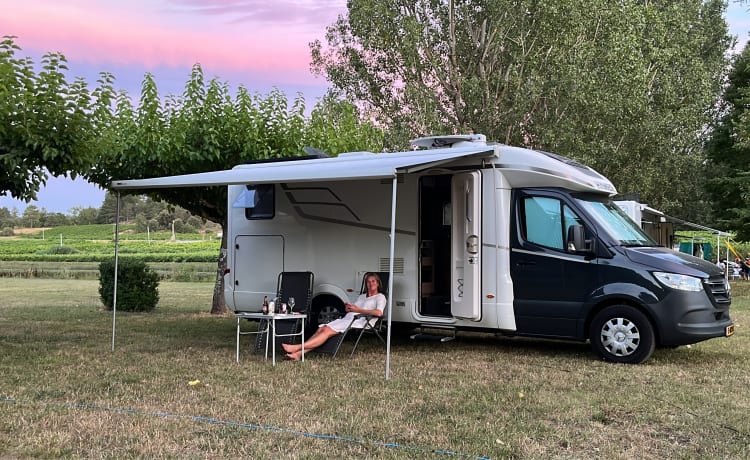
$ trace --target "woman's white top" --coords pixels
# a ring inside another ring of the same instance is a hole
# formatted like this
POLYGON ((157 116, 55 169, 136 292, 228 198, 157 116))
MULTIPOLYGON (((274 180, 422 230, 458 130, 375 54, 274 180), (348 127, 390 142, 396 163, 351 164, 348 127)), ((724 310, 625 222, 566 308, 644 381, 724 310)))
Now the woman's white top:
MULTIPOLYGON (((387 302, 386 297, 381 293, 379 293, 369 297, 365 294, 361 294, 354 303, 354 304, 363 309, 368 310, 378 310, 383 312, 387 302)), ((353 317, 361 313, 347 312, 345 316, 332 321, 324 325, 340 333, 344 332, 351 322, 352 324, 353 317)), ((354 322, 351 327, 356 328, 362 328, 365 326, 366 318, 357 318, 354 322)), ((377 321, 377 318, 371 318, 371 325, 377 321)))

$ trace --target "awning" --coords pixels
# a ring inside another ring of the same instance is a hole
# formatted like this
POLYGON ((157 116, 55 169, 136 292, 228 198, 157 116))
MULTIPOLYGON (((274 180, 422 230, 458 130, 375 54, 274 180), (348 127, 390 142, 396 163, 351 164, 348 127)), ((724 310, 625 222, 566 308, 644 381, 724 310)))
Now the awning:
POLYGON ((111 184, 112 190, 143 189, 206 186, 219 186, 266 183, 280 183, 390 178, 399 173, 412 173, 425 169, 439 166, 458 159, 472 157, 491 157, 495 155, 495 147, 485 145, 447 149, 439 149, 386 153, 355 152, 343 154, 338 157, 241 165, 229 170, 145 179, 123 180, 114 180, 111 184))
MULTIPOLYGON (((355 152, 342 154, 337 157, 240 165, 230 170, 185 175, 133 180, 114 180, 110 188, 117 190, 209 186, 222 186, 267 183, 279 183, 391 178, 392 182, 388 296, 386 362, 385 379, 389 379, 390 371, 391 328, 393 303, 393 268, 395 247, 397 175, 412 173, 471 157, 488 158, 498 155, 497 147, 481 145, 457 148, 424 150, 377 154, 368 152, 355 152)), ((118 192, 117 213, 115 235, 115 274, 112 331, 112 349, 114 352, 117 303, 117 270, 119 255, 119 226, 120 196, 118 192)), ((244 204, 248 205, 256 198, 247 196, 244 204)))

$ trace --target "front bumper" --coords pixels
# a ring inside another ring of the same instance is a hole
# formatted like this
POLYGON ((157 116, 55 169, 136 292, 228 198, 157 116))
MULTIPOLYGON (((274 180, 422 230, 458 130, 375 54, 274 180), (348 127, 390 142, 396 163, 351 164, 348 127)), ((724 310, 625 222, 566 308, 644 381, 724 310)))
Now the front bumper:
POLYGON ((675 346, 691 344, 718 337, 726 337, 733 332, 733 322, 729 314, 729 301, 717 302, 711 291, 693 292, 671 291, 662 301, 652 306, 654 315, 658 324, 660 344, 666 346, 675 346))

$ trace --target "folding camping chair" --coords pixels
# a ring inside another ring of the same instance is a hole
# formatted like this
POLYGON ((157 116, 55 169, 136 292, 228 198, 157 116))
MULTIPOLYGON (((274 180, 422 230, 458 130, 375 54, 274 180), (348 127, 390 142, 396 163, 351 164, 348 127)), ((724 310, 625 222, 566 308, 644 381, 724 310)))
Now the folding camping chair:
MULTIPOLYGON (((313 294, 314 274, 308 270, 304 272, 281 272, 278 277, 276 296, 277 301, 281 303, 288 303, 289 297, 294 297, 295 301, 294 312, 305 314, 309 313, 310 306, 312 302, 313 294)), ((296 321, 276 321, 276 335, 299 333, 302 321, 298 320, 296 321)), ((266 344, 266 337, 264 332, 256 335, 255 351, 258 351, 265 348, 266 344)), ((266 329, 267 333, 273 333, 271 329, 273 322, 264 319, 260 321, 258 330, 266 329)), ((277 337, 276 349, 277 353, 283 352, 282 343, 291 343, 287 337, 277 337)))
MULTIPOLYGON (((354 354, 360 341, 365 333, 374 334, 383 344, 387 343, 381 334, 388 306, 387 304, 382 315, 378 316, 363 314, 355 315, 352 321, 343 333, 332 336, 322 345, 313 351, 330 354, 334 360, 347 336, 356 334, 356 339, 350 354, 350 358, 354 354), (364 326, 360 328, 354 327, 354 323, 361 318, 366 318, 364 326)), ((363 277, 360 294, 366 293, 366 278, 371 273, 376 273, 380 278, 382 283, 383 289, 382 293, 387 297, 388 293, 389 272, 368 272, 363 277)))

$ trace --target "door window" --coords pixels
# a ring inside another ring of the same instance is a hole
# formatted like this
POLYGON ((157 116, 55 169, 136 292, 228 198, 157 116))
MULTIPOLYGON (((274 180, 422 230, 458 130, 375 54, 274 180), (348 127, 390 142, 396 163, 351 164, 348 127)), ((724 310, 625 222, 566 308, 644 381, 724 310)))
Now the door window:
POLYGON ((524 198, 522 202, 522 236, 527 241, 545 247, 562 251, 565 249, 565 239, 569 228, 574 225, 582 225, 582 220, 565 204, 561 200, 551 197, 530 196, 524 198))

